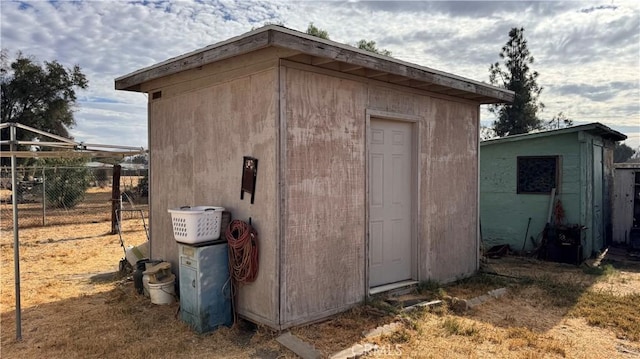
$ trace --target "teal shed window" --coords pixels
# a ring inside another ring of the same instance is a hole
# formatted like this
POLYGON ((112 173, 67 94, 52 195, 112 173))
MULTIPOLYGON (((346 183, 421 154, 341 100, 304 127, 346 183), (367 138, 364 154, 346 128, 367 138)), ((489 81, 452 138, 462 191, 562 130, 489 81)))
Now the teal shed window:
POLYGON ((557 188, 558 176, 558 156, 519 156, 517 159, 517 194, 549 194, 553 188, 557 188))

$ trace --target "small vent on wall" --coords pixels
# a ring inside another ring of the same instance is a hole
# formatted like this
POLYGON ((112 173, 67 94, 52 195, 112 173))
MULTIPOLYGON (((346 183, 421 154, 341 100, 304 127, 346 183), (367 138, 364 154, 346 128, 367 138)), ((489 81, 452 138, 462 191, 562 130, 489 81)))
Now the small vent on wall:
POLYGON ((153 100, 158 99, 162 97, 162 93, 161 91, 157 91, 157 92, 152 93, 152 98, 153 100))

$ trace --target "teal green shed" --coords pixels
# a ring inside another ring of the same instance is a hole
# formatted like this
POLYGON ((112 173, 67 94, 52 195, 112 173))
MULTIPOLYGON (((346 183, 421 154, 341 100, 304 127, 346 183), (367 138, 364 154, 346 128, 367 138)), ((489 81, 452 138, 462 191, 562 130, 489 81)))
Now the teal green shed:
POLYGON ((613 175, 613 152, 616 142, 626 139, 625 135, 599 123, 590 124, 500 138, 480 142, 480 208, 481 234, 484 247, 489 248, 495 245, 508 244, 514 251, 531 251, 542 237, 542 233, 549 218, 556 217, 549 215, 559 199, 564 211, 564 224, 583 226, 582 237, 582 257, 587 258, 601 250, 611 239, 611 207, 613 175))

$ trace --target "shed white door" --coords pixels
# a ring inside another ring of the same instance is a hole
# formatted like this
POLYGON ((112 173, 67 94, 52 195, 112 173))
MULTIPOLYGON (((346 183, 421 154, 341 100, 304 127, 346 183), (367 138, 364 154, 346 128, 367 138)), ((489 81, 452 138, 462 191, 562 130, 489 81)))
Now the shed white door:
POLYGON ((407 122, 383 120, 372 118, 370 123, 369 164, 369 201, 370 205, 369 242, 370 287, 378 286, 410 279, 412 275, 412 239, 413 235, 412 216, 413 207, 412 152, 414 147, 412 143, 412 124, 407 122))

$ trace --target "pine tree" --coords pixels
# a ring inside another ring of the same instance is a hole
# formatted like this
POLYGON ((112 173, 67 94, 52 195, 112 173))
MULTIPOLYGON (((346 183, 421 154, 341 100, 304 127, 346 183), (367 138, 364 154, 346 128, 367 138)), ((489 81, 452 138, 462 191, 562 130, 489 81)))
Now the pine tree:
POLYGON ((542 122, 537 116, 537 112, 542 110, 544 106, 539 100, 539 96, 543 88, 537 84, 538 72, 531 70, 530 65, 534 63, 534 58, 530 53, 524 35, 524 28, 512 28, 509 33, 509 41, 503 46, 499 56, 504 62, 504 70, 498 61, 490 66, 490 80, 492 84, 515 92, 514 103, 508 104, 491 105, 490 110, 498 119, 492 124, 497 135, 501 137, 508 135, 527 133, 533 130, 541 128, 542 122))

